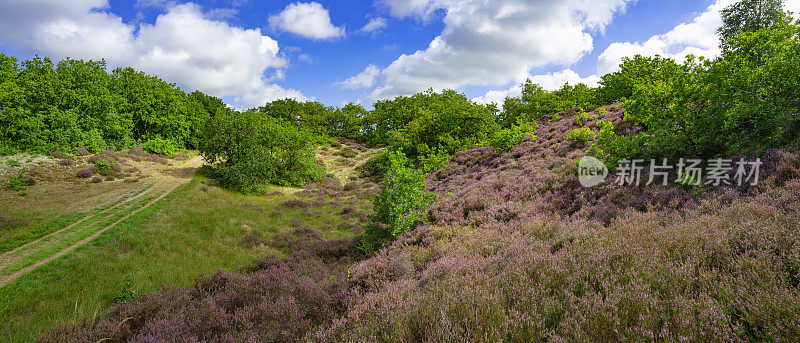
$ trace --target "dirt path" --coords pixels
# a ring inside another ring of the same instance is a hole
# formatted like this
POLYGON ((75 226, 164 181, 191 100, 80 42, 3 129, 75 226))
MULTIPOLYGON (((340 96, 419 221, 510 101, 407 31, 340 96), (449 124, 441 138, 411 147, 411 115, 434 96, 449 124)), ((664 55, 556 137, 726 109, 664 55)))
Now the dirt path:
POLYGON ((178 187, 189 182, 193 177, 196 170, 203 162, 202 157, 198 156, 182 164, 179 168, 172 168, 152 177, 152 184, 144 186, 136 191, 130 196, 125 196, 106 208, 95 212, 45 236, 0 255, 0 288, 36 268, 67 254, 88 243, 112 228, 139 212, 151 206, 170 194, 178 187), (117 216, 122 216, 109 224, 105 223, 117 216), (76 238, 77 242, 69 244, 65 243, 76 238), (154 198, 146 198, 150 194, 154 198), (104 225, 100 229, 97 225, 104 225))

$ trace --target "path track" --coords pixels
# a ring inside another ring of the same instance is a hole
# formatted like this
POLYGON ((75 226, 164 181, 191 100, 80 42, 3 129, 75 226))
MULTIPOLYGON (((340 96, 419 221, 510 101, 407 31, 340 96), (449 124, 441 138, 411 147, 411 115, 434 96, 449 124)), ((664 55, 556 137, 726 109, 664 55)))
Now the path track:
POLYGON ((180 168, 174 169, 167 173, 153 177, 152 183, 122 197, 115 201, 100 207, 88 215, 56 231, 0 255, 0 288, 36 268, 67 254, 88 243, 112 228, 139 212, 153 205, 170 194, 178 187, 189 182, 192 178, 196 169, 202 164, 202 158, 198 156, 184 163, 180 168))

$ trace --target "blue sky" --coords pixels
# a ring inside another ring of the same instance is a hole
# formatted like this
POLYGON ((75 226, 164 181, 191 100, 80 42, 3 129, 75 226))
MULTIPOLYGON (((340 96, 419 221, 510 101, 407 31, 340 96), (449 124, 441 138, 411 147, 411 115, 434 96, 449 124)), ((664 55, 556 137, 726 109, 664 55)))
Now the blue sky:
MULTIPOLYGON (((5 0, 0 2, 0 52, 27 59, 34 54, 63 58, 106 59, 110 66, 132 66, 180 85, 185 90, 198 89, 220 97, 236 108, 255 106, 282 97, 316 100, 335 107, 349 101, 363 103, 368 108, 373 101, 428 89, 454 88, 481 102, 498 102, 508 95, 518 95, 520 83, 528 77, 550 89, 567 82, 597 83, 598 76, 613 70, 623 56, 660 54, 680 59, 686 52, 710 57, 718 54, 714 32, 719 23, 718 11, 734 0, 636 0, 428 0, 308 1, 198 0, 190 2, 157 0, 122 1, 118 0, 5 0)), ((791 0, 789 8, 799 7, 800 0, 791 0)))

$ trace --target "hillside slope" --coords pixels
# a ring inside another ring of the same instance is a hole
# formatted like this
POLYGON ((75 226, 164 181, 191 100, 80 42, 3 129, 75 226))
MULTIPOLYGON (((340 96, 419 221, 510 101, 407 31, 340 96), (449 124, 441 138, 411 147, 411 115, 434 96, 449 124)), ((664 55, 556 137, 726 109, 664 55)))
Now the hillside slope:
MULTIPOLYGON (((293 251, 286 260, 268 257, 249 265, 242 274, 223 273, 200 279, 190 289, 168 289, 119 305, 95 323, 68 323, 42 336, 42 341, 92 341, 110 337, 116 341, 286 341, 355 342, 382 341, 490 342, 503 341, 586 341, 701 340, 705 341, 790 340, 800 335, 800 157, 792 152, 772 151, 765 158, 763 181, 757 187, 620 187, 609 181, 592 189, 579 186, 576 163, 591 142, 565 140, 566 133, 579 127, 575 112, 565 112, 543 118, 534 138, 503 154, 484 146, 457 153, 448 166, 428 176, 429 189, 440 196, 429 212, 430 223, 400 237, 393 245, 366 259, 357 249, 357 241, 350 239, 322 240, 299 228, 289 235, 276 236, 293 251)), ((619 106, 609 106, 584 125, 594 127, 600 119, 612 121, 620 134, 630 134, 638 129, 623 120, 619 106)), ((317 197, 345 192, 347 188, 373 190, 366 185, 343 186, 322 181, 302 194, 317 197)))

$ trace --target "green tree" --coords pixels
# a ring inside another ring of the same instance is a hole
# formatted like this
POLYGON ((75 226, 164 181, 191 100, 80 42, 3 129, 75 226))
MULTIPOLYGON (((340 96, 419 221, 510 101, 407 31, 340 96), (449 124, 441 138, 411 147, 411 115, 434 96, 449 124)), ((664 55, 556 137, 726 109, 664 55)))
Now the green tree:
POLYGON ((366 231, 366 236, 363 244, 367 250, 373 250, 393 240, 404 233, 414 229, 425 220, 426 213, 435 200, 436 194, 425 192, 425 177, 422 171, 412 169, 408 167, 409 160, 400 152, 392 151, 387 153, 388 163, 388 168, 381 193, 373 202, 374 214, 372 219, 381 225, 370 226, 366 231))
POLYGON ((268 183, 289 186, 300 186, 317 179, 325 173, 324 167, 317 164, 313 148, 311 134, 302 131, 284 119, 268 117, 252 111, 241 113, 231 113, 215 116, 208 121, 200 145, 200 151, 207 162, 213 166, 212 175, 224 186, 248 193, 261 192, 268 183))
POLYGON ((660 56, 648 57, 637 55, 632 58, 625 57, 619 67, 619 71, 601 76, 600 88, 597 91, 597 102, 600 104, 610 104, 615 103, 632 96, 637 86, 644 84, 660 82, 668 82, 673 78, 680 68, 674 60, 660 56))
POLYGON ((723 25, 719 28, 717 32, 720 37, 721 45, 724 49, 730 48, 730 40, 743 32, 755 32, 764 29, 771 28, 777 25, 786 24, 791 20, 789 14, 784 11, 783 0, 742 0, 727 7, 721 11, 723 21, 723 25))
POLYGON ((528 79, 522 86, 522 94, 520 98, 512 97, 506 98, 504 102, 504 111, 500 114, 498 121, 504 128, 509 128, 520 123, 538 121, 542 116, 549 115, 574 108, 584 109, 597 107, 597 89, 589 87, 581 83, 574 85, 565 84, 560 89, 553 91, 548 91, 528 79))

